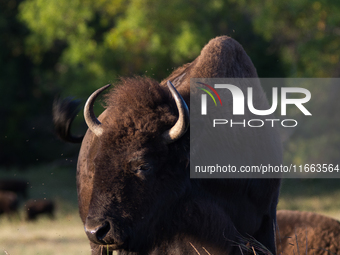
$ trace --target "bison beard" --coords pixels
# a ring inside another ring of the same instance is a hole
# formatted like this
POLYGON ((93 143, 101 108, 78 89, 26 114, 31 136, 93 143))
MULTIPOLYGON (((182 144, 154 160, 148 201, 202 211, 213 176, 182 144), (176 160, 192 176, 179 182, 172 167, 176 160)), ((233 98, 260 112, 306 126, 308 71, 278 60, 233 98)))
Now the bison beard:
MULTIPOLYGON (((261 242, 266 248, 256 250, 257 254, 266 253, 266 249, 275 255, 274 227, 276 222, 276 208, 280 183, 280 179, 190 179, 189 166, 189 146, 190 130, 186 131, 188 114, 185 108, 189 101, 189 86, 190 78, 245 77, 257 77, 256 71, 251 61, 240 45, 230 37, 219 37, 212 40, 206 45, 197 59, 176 70, 164 81, 160 84, 149 78, 138 77, 125 79, 106 95, 106 109, 97 120, 92 111, 93 100, 103 89, 94 93, 86 105, 84 113, 89 129, 84 137, 78 159, 77 174, 77 186, 80 215, 91 244, 92 254, 106 254, 106 248, 111 252, 116 249, 121 254, 215 254, 246 254, 248 248, 252 253, 252 247, 261 242), (176 90, 170 84, 166 85, 168 79, 175 84, 176 90), (179 92, 185 101, 180 100, 179 92)), ((279 139, 275 129, 270 129, 250 141, 249 146, 256 148, 254 155, 243 155, 244 164, 251 165, 252 159, 257 156, 271 158, 276 164, 281 164, 281 148, 279 139), (263 148, 256 147, 259 141, 266 144, 267 155, 260 154, 263 148)), ((69 132, 60 132, 61 118, 55 117, 60 135, 67 140, 73 140, 69 132)), ((54 105, 54 115, 73 116, 65 113, 65 108, 54 105)), ((262 89, 258 87, 259 99, 267 105, 262 89)), ((69 130, 70 121, 65 121, 65 130, 69 130)), ((241 137, 228 137, 237 141, 241 137)))

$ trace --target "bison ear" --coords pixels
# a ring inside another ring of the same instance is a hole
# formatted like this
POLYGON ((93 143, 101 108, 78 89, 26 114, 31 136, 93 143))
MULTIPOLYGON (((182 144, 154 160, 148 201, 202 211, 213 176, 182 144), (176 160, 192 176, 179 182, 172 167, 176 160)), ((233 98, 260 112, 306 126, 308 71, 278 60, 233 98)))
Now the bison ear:
POLYGON ((181 85, 187 80, 188 74, 184 69, 184 72, 178 72, 180 73, 176 72, 181 70, 178 70, 183 68, 181 67, 176 70, 169 76, 164 80, 161 82, 161 86, 167 86, 167 82, 170 81, 171 81, 175 88, 178 90, 181 85))
POLYGON ((175 87, 179 87, 181 85, 181 81, 184 80, 185 76, 186 76, 186 72, 184 72, 184 73, 176 77, 172 82, 175 87))
MULTIPOLYGON (((182 94, 183 86, 186 86, 187 83, 190 82, 190 72, 191 68, 195 65, 196 59, 195 61, 188 63, 187 63, 180 67, 176 69, 165 79, 161 82, 161 86, 162 86, 166 87, 167 83, 167 81, 171 81, 176 88, 182 94)), ((185 89, 184 89, 185 92, 187 90, 185 89)))

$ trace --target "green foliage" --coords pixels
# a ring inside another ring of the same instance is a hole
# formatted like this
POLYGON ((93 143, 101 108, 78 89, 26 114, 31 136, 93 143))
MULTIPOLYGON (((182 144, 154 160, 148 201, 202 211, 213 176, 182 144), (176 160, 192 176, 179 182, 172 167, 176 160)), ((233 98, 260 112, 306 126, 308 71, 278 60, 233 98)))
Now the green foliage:
POLYGON ((266 0, 262 1, 254 0, 242 1, 242 5, 248 8, 250 14, 253 18, 255 31, 259 34, 262 34, 265 39, 274 43, 280 48, 280 58, 290 70, 288 75, 298 77, 330 77, 339 75, 339 67, 340 44, 339 29, 340 17, 338 14, 340 10, 340 2, 335 0, 304 0, 300 1, 286 0, 277 0, 279 1, 266 0))
MULTIPOLYGON (((79 90, 72 90, 68 92, 78 93, 81 88, 84 89, 84 83, 88 90, 92 90, 100 84, 106 83, 108 79, 106 75, 107 71, 103 62, 105 51, 99 41, 95 40, 96 35, 95 27, 88 24, 94 19, 96 12, 102 10, 98 7, 98 3, 94 4, 90 1, 24 1, 20 7, 20 20, 26 22, 32 32, 26 40, 26 46, 27 54, 38 64, 43 62, 47 52, 59 47, 63 48, 60 53, 58 58, 53 67, 51 79, 57 79, 56 84, 64 88, 75 87, 79 90), (75 84, 75 86, 70 86, 70 83, 75 84)), ((101 1, 104 5, 108 3, 101 1)), ((103 21, 99 21, 103 25, 103 21)))
MULTIPOLYGON (((340 41, 339 36, 339 14, 340 3, 336 0, 304 0, 300 1, 286 0, 239 0, 214 0, 210 1, 196 0, 174 0, 169 2, 152 0, 76 0, 72 1, 60 0, 0 0, 0 86, 5 93, 0 94, 1 115, 6 119, 6 124, 0 127, 1 134, 0 141, 6 150, 2 149, 1 158, 2 162, 32 163, 41 158, 51 159, 62 146, 51 138, 52 130, 50 111, 54 95, 58 93, 85 98, 93 91, 104 84, 115 82, 120 76, 143 75, 150 76, 160 81, 170 74, 173 69, 196 58, 205 44, 211 39, 220 35, 228 35, 240 42, 256 66, 260 77, 318 77, 337 76, 339 72, 340 41), (52 143, 47 149, 42 149, 46 140, 52 143), (23 155, 18 162, 17 154, 23 155)), ((336 132, 329 132, 322 141, 337 141, 336 132)), ((309 149, 310 138, 300 140, 309 149)), ((292 149, 291 154, 300 154, 300 149, 296 151, 292 149)), ((306 155, 315 155, 315 152, 306 152, 306 155)), ((336 155, 337 149, 330 154, 336 155)))
MULTIPOLYGON (((0 152, 0 162, 3 163, 12 162, 10 163, 18 162, 18 152, 33 149, 27 141, 34 137, 28 135, 32 134, 32 127, 29 122, 29 119, 33 120, 33 118, 38 119, 33 113, 34 107, 30 102, 34 100, 38 100, 43 95, 42 91, 36 89, 32 81, 33 79, 32 66, 29 58, 24 55, 24 39, 28 33, 27 29, 16 20, 18 2, 14 1, 6 0, 0 0, 0 85, 1 89, 0 98, 0 115, 2 119, 0 127, 0 152)), ((22 153, 22 158, 26 158, 27 154, 22 153)))
POLYGON ((46 56, 46 52, 53 50, 57 44, 66 45, 54 67, 54 76, 51 77, 59 88, 66 89, 67 93, 82 95, 87 95, 101 85, 114 81, 117 77, 137 74, 141 75, 145 74, 160 80, 170 73, 171 69, 192 60, 199 55, 201 49, 210 39, 218 35, 234 33, 240 40, 246 42, 249 37, 259 41, 253 44, 245 43, 245 47, 255 48, 255 53, 250 52, 258 62, 265 62, 264 58, 255 56, 259 49, 264 50, 260 45, 264 41, 254 35, 249 21, 241 21, 245 16, 235 3, 219 1, 182 1, 178 0, 167 2, 152 0, 143 1, 139 0, 133 0, 128 2, 116 1, 102 1, 96 2, 87 0, 67 1, 53 1, 27 0, 20 5, 20 19, 29 27, 32 32, 26 40, 27 52, 36 63, 41 63, 46 56), (231 11, 238 10, 236 14, 231 11))
POLYGON ((314 79, 312 83, 309 79, 309 86, 304 86, 310 91, 313 96, 312 100, 306 105, 307 109, 312 113, 312 116, 300 118, 301 114, 300 112, 296 112, 293 116, 299 121, 299 125, 293 132, 290 138, 285 144, 285 157, 284 159, 286 164, 294 164, 299 165, 307 163, 310 164, 339 164, 340 140, 340 135, 338 131, 340 126, 340 120, 338 116, 340 109, 340 102, 337 97, 340 93, 340 88, 336 81, 339 79, 314 79))

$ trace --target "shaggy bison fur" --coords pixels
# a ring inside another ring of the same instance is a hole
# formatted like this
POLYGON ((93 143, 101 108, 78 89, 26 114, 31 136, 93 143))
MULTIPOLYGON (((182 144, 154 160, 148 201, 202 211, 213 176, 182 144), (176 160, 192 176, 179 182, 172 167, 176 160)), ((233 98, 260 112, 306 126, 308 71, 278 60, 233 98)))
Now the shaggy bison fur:
POLYGON ((277 250, 277 254, 284 255, 298 254, 319 255, 327 255, 340 254, 340 223, 339 221, 326 216, 310 212, 306 212, 283 210, 277 211, 277 223, 278 225, 276 237, 277 250))

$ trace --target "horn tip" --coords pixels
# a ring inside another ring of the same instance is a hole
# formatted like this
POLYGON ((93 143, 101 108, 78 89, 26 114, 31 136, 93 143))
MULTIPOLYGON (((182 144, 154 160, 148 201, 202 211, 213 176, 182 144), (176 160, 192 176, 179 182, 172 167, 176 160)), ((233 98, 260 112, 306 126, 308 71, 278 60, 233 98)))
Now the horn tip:
POLYGON ((168 86, 170 87, 170 86, 174 87, 174 86, 170 80, 168 80, 167 83, 168 86))

